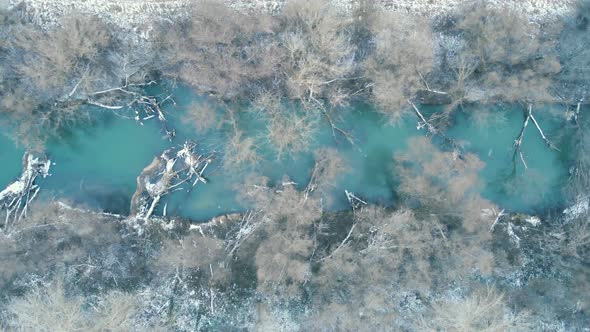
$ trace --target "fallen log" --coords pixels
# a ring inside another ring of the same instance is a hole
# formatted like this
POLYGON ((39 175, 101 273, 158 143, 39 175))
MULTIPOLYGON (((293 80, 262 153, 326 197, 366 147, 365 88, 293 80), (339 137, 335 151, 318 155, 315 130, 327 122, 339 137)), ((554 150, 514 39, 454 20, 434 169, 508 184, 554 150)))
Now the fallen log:
POLYGON ((45 177, 49 175, 51 161, 45 158, 39 158, 28 152, 24 154, 22 161, 23 165, 23 171, 19 179, 9 185, 0 192, 0 210, 5 213, 4 223, 0 224, 0 228, 5 235, 10 235, 15 226, 22 218, 26 216, 29 204, 34 200, 39 192, 40 188, 35 182, 36 178, 39 176, 45 177))
POLYGON ((426 120, 426 119, 422 114, 418 108, 412 101, 408 99, 407 101, 412 107, 420 120, 418 123, 417 129, 419 130, 423 128, 426 128, 430 134, 434 136, 438 134, 438 132, 436 128, 426 120))
POLYGON ((208 166, 212 161, 212 155, 205 156, 196 152, 196 143, 187 140, 177 152, 174 148, 165 150, 161 155, 155 157, 149 165, 145 167, 137 178, 137 188, 131 199, 130 215, 141 220, 148 221, 163 197, 176 190, 181 190, 183 184, 189 183, 190 188, 194 187, 198 182, 206 183, 208 182, 203 175, 208 166))

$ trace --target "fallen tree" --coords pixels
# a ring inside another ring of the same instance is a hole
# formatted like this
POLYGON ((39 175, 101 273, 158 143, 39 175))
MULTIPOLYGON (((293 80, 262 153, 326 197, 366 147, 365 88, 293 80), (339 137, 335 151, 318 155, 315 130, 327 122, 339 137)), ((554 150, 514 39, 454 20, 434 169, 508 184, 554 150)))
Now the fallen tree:
POLYGON ((38 176, 45 177, 49 175, 51 161, 45 158, 37 157, 27 152, 23 157, 23 171, 19 179, 9 185, 0 192, 0 210, 5 213, 4 223, 0 225, 0 230, 5 236, 10 236, 15 224, 19 222, 24 217, 26 217, 28 206, 36 197, 41 189, 35 182, 38 176))
MULTIPOLYGON (((212 155, 201 155, 196 152, 196 143, 190 141, 186 141, 181 148, 174 153, 175 149, 171 148, 164 151, 160 156, 156 156, 153 160, 141 173, 137 178, 137 188, 131 199, 130 216, 138 220, 148 221, 154 212, 162 197, 174 191, 182 190, 182 184, 188 184, 192 189, 198 182, 207 183, 207 181, 203 174, 208 166, 212 161, 212 155)), ((162 215, 166 216, 166 204, 162 215)))

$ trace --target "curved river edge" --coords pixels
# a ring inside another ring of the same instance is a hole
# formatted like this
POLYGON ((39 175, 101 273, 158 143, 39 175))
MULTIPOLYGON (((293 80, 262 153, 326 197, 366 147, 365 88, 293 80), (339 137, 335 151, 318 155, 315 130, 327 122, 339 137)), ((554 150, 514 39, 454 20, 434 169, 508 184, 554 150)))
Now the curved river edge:
MULTIPOLYGON (((126 226, 142 235, 147 229, 155 227, 167 232, 184 233, 194 231, 213 236, 223 238, 224 233, 250 220, 255 215, 250 211, 239 213, 233 213, 221 214, 208 220, 192 220, 188 218, 177 216, 166 216, 165 207, 163 216, 152 214, 160 198, 154 199, 153 191, 147 191, 145 187, 150 185, 150 181, 156 187, 161 179, 166 177, 161 170, 166 168, 166 161, 177 162, 177 158, 161 159, 169 151, 165 151, 161 157, 156 157, 153 162, 148 165, 137 178, 138 188, 131 200, 134 207, 129 215, 113 213, 77 207, 57 197, 49 202, 61 210, 67 210, 88 215, 98 215, 126 226), (153 182, 155 174, 161 178, 153 182), (159 160, 165 162, 159 164, 159 160)), ((544 221, 554 223, 566 223, 590 209, 590 198, 581 196, 574 205, 569 206, 561 204, 557 207, 550 207, 540 210, 537 215, 532 215, 502 210, 498 212, 496 218, 490 226, 490 232, 497 228, 502 228, 515 244, 519 244, 528 231, 542 231, 544 225, 549 226, 544 221), (556 221, 555 215, 559 216, 556 221)), ((7 220, 12 217, 16 221, 26 215, 29 206, 42 190, 35 179, 50 176, 51 160, 26 152, 22 159, 23 170, 21 176, 0 192, 0 209, 7 211, 7 220)), ((336 215, 352 220, 353 207, 351 202, 350 209, 330 210, 325 210, 321 219, 336 215)), ((6 234, 11 234, 8 221, 3 227, 6 234)), ((183 149, 176 155, 184 157, 187 152, 183 149)), ((207 180, 197 177, 194 183, 207 180)), ((195 169, 202 170, 197 174, 202 174, 204 170, 201 166, 195 169)))

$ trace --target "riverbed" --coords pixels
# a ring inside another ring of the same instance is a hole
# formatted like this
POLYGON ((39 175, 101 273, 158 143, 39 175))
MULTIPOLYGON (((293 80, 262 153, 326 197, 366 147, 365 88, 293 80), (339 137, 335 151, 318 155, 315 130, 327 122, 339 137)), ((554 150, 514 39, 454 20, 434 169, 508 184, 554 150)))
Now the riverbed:
MULTIPOLYGON (((223 168, 223 152, 229 127, 225 126, 201 133, 193 126, 180 120, 192 101, 206 102, 202 97, 195 95, 186 88, 177 88, 174 92, 176 104, 166 107, 169 123, 178 133, 172 143, 163 137, 160 124, 154 119, 146 121, 141 125, 132 120, 121 118, 94 108, 93 122, 82 125, 60 140, 53 140, 47 144, 47 153, 53 163, 50 177, 39 180, 45 198, 56 197, 89 207, 117 213, 128 213, 130 197, 135 190, 136 178, 143 168, 157 155, 167 148, 181 145, 187 138, 196 142, 202 152, 217 152, 215 160, 206 173, 209 183, 200 183, 191 190, 180 190, 165 198, 161 204, 168 203, 168 215, 176 215, 196 220, 206 220, 217 215, 243 211, 249 207, 236 196, 236 186, 242 183, 253 172, 269 177, 273 181, 281 181, 285 175, 302 188, 307 184, 313 164, 312 151, 320 147, 334 147, 340 152, 351 170, 334 183, 329 209, 342 209, 348 207, 344 190, 348 190, 369 201, 385 205, 396 205, 396 177, 392 156, 408 149, 408 141, 411 137, 427 135, 426 130, 417 128, 417 118, 410 112, 397 123, 390 123, 370 105, 358 102, 338 111, 342 128, 351 132, 356 142, 355 147, 341 137, 334 137, 327 123, 322 124, 314 137, 310 151, 279 159, 270 146, 262 141, 258 146, 261 159, 256 166, 241 170, 223 168)), ((523 126, 523 105, 469 105, 456 112, 452 124, 445 132, 466 152, 476 153, 485 164, 480 173, 482 195, 502 208, 514 212, 532 213, 563 204, 562 186, 567 178, 570 159, 567 130, 559 130, 567 125, 562 105, 535 107, 534 114, 545 133, 557 146, 559 150, 549 149, 533 125, 529 125, 525 132, 522 150, 528 169, 518 160, 515 170, 513 161, 514 141, 523 126)), ((20 175, 23 150, 5 135, 0 137, 0 187, 4 187, 20 175)), ((259 139, 264 129, 256 115, 248 112, 238 112, 246 135, 259 139)), ((425 113, 440 111, 442 106, 420 106, 425 113)))

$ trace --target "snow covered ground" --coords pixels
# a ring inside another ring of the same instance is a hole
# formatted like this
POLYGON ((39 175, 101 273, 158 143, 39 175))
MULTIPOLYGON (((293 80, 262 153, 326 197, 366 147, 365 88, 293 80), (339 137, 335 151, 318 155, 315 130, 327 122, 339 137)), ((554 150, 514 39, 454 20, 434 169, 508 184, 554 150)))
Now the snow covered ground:
MULTIPOLYGON (((56 22, 58 18, 72 11, 99 15, 111 22, 131 31, 144 32, 149 31, 149 26, 154 22, 161 19, 169 19, 173 20, 184 14, 195 0, 0 0, 0 2, 9 1, 13 7, 20 4, 24 5, 26 15, 36 23, 44 25, 56 22)), ((521 12, 532 20, 542 20, 558 18, 571 12, 577 0, 487 0, 489 5, 511 9, 521 12)), ((472 0, 375 0, 377 5, 385 9, 429 16, 443 15, 472 0)), ((219 0, 237 9, 249 12, 277 12, 288 0, 219 0)), ((356 0, 330 0, 334 5, 346 11, 354 7, 356 0)))

